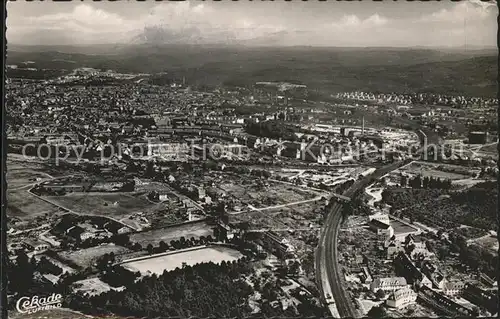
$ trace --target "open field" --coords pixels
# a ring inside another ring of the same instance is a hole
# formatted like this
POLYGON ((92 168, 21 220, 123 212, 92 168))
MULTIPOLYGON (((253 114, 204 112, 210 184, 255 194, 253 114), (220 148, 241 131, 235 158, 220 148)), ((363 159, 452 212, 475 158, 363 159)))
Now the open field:
POLYGON ((52 214, 58 212, 59 208, 36 197, 25 190, 20 190, 16 191, 7 191, 7 215, 23 219, 28 219, 33 218, 37 216, 41 216, 47 213, 52 214))
POLYGON ((227 247, 215 246, 208 247, 175 253, 171 253, 167 255, 141 260, 128 262, 121 265, 132 271, 139 271, 144 274, 154 273, 158 275, 162 274, 164 270, 170 271, 176 268, 182 268, 183 262, 191 266, 199 263, 208 262, 220 263, 223 261, 232 261, 241 258, 243 255, 236 250, 227 247))
POLYGON ((299 188, 291 185, 272 182, 267 184, 259 185, 256 183, 245 185, 230 183, 223 184, 219 186, 220 189, 225 191, 231 196, 246 205, 251 205, 256 208, 261 208, 269 206, 279 205, 294 202, 311 199, 317 196, 317 194, 299 188))
POLYGON ((498 155, 497 153, 498 143, 493 143, 495 144, 491 144, 485 145, 479 148, 478 151, 481 152, 488 153, 492 153, 498 155))
POLYGON ((410 174, 418 174, 424 177, 431 177, 445 179, 456 180, 460 180, 469 178, 474 175, 475 171, 465 167, 453 165, 441 165, 431 164, 419 162, 414 162, 404 167, 399 170, 410 174))
POLYGON ((213 235, 213 231, 210 225, 203 222, 196 222, 194 223, 187 223, 175 226, 157 229, 131 234, 130 237, 131 242, 136 242, 140 244, 144 247, 150 244, 157 246, 161 240, 167 243, 173 240, 177 240, 184 236, 187 239, 193 237, 197 238, 203 236, 213 235))
MULTIPOLYGON (((54 309, 44 310, 29 314, 25 313, 21 314, 15 310, 9 312, 9 318, 21 319, 49 319, 47 318, 54 319, 78 319, 93 318, 97 318, 85 314, 68 309, 64 308, 54 309)), ((105 318, 119 318, 117 317, 113 317, 102 317, 105 318)))
POLYGON ((61 196, 46 196, 47 199, 77 213, 81 213, 114 217, 124 217, 132 213, 146 211, 159 206, 149 201, 144 197, 140 196, 136 197, 127 193, 90 193, 72 193, 61 196))
POLYGON ((491 252, 496 255, 498 254, 499 245, 498 238, 494 236, 488 235, 472 240, 472 244, 478 245, 484 248, 489 250, 491 252))
POLYGON ((73 285, 75 293, 80 291, 84 293, 86 293, 90 295, 98 295, 102 293, 107 292, 113 289, 113 288, 106 283, 102 281, 98 278, 88 278, 90 279, 86 279, 78 281, 76 281, 73 285))
POLYGON ((251 211, 235 215, 230 215, 230 222, 248 222, 251 230, 266 228, 300 230, 309 229, 311 224, 313 228, 318 226, 318 219, 321 219, 321 214, 320 212, 321 206, 320 202, 310 202, 290 206, 259 211, 251 211))
POLYGON ((33 184, 41 180, 47 180, 52 178, 52 176, 46 173, 30 169, 25 168, 15 164, 13 168, 8 166, 6 177, 9 190, 10 189, 14 189, 33 184))
POLYGON ((91 266, 98 258, 107 253, 111 253, 112 252, 116 255, 124 254, 130 251, 126 248, 112 244, 105 244, 107 245, 98 246, 79 250, 75 251, 66 251, 57 253, 63 258, 69 260, 81 267, 84 268, 91 266))

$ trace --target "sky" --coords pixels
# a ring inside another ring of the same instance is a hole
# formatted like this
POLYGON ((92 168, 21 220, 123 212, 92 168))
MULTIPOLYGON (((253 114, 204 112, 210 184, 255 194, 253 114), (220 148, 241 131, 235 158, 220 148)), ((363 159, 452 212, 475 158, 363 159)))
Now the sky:
POLYGON ((494 2, 483 2, 476 0, 429 2, 385 1, 339 2, 330 0, 325 2, 313 1, 304 2, 296 0, 289 1, 203 1, 194 0, 185 2, 129 1, 104 2, 77 1, 60 3, 44 1, 35 2, 17 1, 7 3, 7 43, 37 45, 73 45, 133 43, 243 44, 248 45, 360 47, 413 47, 418 46, 441 47, 458 47, 467 46, 492 47, 497 45, 497 24, 498 8, 494 2))

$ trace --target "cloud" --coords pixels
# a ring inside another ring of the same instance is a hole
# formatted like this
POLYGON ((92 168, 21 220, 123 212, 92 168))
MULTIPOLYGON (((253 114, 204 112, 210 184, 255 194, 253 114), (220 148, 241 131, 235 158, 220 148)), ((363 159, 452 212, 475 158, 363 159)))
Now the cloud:
POLYGON ((62 23, 65 27, 69 27, 68 31, 74 30, 73 27, 77 27, 75 31, 102 31, 102 28, 108 28, 126 25, 126 21, 117 14, 109 13, 103 10, 97 9, 85 4, 80 4, 75 7, 71 13, 67 14, 62 13, 46 15, 35 17, 28 17, 29 24, 41 29, 48 28, 56 28, 62 23))
POLYGON ((495 13, 494 8, 479 0, 473 0, 464 2, 456 4, 452 9, 441 9, 441 10, 428 15, 422 16, 420 20, 422 22, 428 22, 452 24, 463 24, 464 21, 474 23, 482 23, 492 17, 495 13), (482 5, 477 5, 478 1, 482 5))
POLYGON ((473 0, 469 0, 469 2, 482 7, 482 8, 489 9, 487 8, 497 7, 497 4, 496 6, 495 1, 489 1, 473 0))
POLYGON ((387 18, 383 17, 377 13, 372 15, 365 19, 361 19, 356 15, 350 14, 352 15, 345 15, 338 21, 330 23, 329 26, 337 28, 350 28, 349 31, 353 31, 361 29, 376 27, 386 25, 389 21, 387 18))
POLYGON ((24 17, 21 10, 7 16, 7 39, 15 43, 32 43, 41 44, 42 39, 49 44, 74 44, 148 42, 157 43, 258 43, 262 45, 370 46, 461 45, 465 38, 477 45, 495 45, 496 39, 493 35, 496 31, 496 6, 491 3, 485 3, 477 0, 450 4, 444 9, 412 18, 403 18, 393 14, 389 15, 385 11, 366 15, 347 13, 334 18, 326 13, 305 12, 298 18, 286 12, 277 12, 275 7, 270 6, 259 14, 235 7, 230 11, 209 3, 180 2, 160 3, 152 5, 149 11, 138 11, 136 15, 126 16, 104 10, 94 4, 78 4, 65 13, 56 13, 24 17), (464 29, 464 20, 468 25, 464 29))

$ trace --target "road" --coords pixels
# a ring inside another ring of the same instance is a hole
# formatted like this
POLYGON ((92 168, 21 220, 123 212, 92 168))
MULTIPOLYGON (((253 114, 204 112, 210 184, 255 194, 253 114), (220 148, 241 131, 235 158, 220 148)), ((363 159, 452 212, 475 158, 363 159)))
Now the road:
MULTIPOLYGON (((345 291, 343 276, 341 269, 338 264, 337 243, 338 233, 342 219, 342 212, 343 204, 337 201, 331 205, 320 239, 316 256, 316 271, 318 283, 325 296, 330 295, 335 299, 335 308, 330 302, 329 307, 334 317, 359 317, 360 315, 352 303, 349 294, 345 291)), ((355 182, 343 195, 352 198, 353 198, 374 181, 391 171, 400 167, 406 163, 402 162, 395 162, 379 169, 362 179, 355 182)))

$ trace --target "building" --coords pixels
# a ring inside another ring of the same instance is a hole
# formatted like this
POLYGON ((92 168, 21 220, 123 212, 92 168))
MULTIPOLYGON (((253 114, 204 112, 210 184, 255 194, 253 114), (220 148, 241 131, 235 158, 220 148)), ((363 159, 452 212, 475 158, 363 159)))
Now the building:
POLYGON ((390 225, 390 219, 388 214, 378 213, 374 213, 376 214, 369 215, 369 220, 377 220, 384 223, 388 225, 390 225))
POLYGON ((394 230, 391 225, 376 219, 372 219, 368 224, 370 229, 377 233, 378 236, 384 236, 388 238, 392 237, 394 234, 394 230))
POLYGON ((394 260, 395 269, 397 274, 404 277, 408 283, 414 285, 418 287, 426 286, 430 288, 432 286, 432 282, 421 272, 411 260, 405 252, 400 252, 394 260))
POLYGON ((369 284, 373 282, 373 280, 371 276, 367 267, 362 267, 362 277, 361 279, 363 283, 367 283, 369 284))
POLYGON ((24 247, 28 252, 32 252, 35 254, 43 253, 45 251, 50 248, 50 245, 48 243, 40 242, 36 240, 30 240, 28 239, 22 243, 22 247, 24 247))
POLYGON ((461 282, 445 282, 443 287, 443 291, 445 295, 452 296, 457 296, 461 294, 465 287, 465 283, 461 282))
POLYGON ((405 238, 405 242, 404 243, 407 248, 411 246, 412 246, 416 249, 426 249, 425 239, 421 236, 410 234, 405 238))
POLYGON ((270 231, 266 231, 268 232, 262 233, 262 242, 266 250, 267 250, 274 254, 280 258, 285 260, 289 256, 294 253, 294 247, 287 242, 287 241, 279 236, 274 232, 270 231))
POLYGON ((427 259, 435 254, 429 251, 425 248, 421 248, 419 247, 411 250, 410 254, 410 258, 413 260, 416 260, 427 259))
POLYGON ((437 314, 454 317, 468 317, 472 315, 471 310, 455 302, 449 298, 444 295, 425 286, 423 286, 419 291, 417 299, 431 307, 439 313, 437 314))
POLYGON ((486 132, 481 132, 476 131, 472 132, 469 132, 468 136, 469 142, 469 144, 486 144, 488 140, 488 133, 486 132))
POLYGON ((404 248, 400 241, 395 241, 388 244, 386 252, 387 253, 387 257, 385 257, 389 260, 393 260, 400 252, 404 252, 404 248))
POLYGON ((496 280, 483 273, 480 272, 479 274, 479 278, 481 282, 491 287, 497 287, 497 285, 498 285, 496 280))
POLYGON ((374 280, 373 281, 370 285, 370 289, 374 292, 376 292, 381 289, 384 291, 391 291, 407 287, 407 282, 405 278, 403 277, 389 277, 387 278, 378 278, 374 280))
POLYGON ((492 314, 496 314, 498 311, 498 295, 482 289, 472 284, 466 284, 463 290, 462 294, 463 298, 478 306, 487 310, 492 314))
POLYGON ((197 190, 197 194, 199 199, 204 199, 206 197, 206 193, 204 188, 203 186, 199 186, 195 189, 197 190))
POLYGON ((417 294, 411 289, 407 287, 404 288, 396 290, 391 293, 386 301, 387 306, 392 308, 401 309, 406 307, 415 303, 417 298, 417 294))
POLYGON ((80 234, 80 238, 83 242, 84 241, 88 239, 93 238, 95 237, 95 233, 87 231, 84 232, 80 234))
POLYGON ((425 276, 431 280, 433 287, 439 289, 443 289, 444 287, 445 282, 445 278, 443 274, 437 269, 435 265, 428 261, 425 261, 422 263, 421 270, 425 276))

